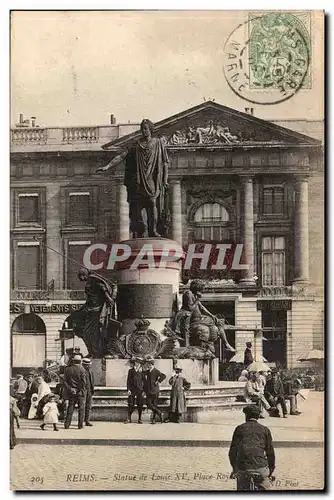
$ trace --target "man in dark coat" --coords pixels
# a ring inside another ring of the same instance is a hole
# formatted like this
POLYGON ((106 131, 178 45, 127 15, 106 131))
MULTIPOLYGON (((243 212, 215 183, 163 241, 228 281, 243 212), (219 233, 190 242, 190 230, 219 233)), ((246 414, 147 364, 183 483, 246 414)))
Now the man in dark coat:
POLYGON ((182 368, 178 367, 174 367, 175 374, 169 379, 169 383, 172 387, 171 386, 170 405, 170 418, 171 422, 180 423, 181 416, 187 412, 186 403, 185 391, 190 389, 191 385, 182 375, 182 368))
POLYGON ((56 386, 53 392, 55 395, 59 396, 57 403, 59 414, 59 420, 64 421, 66 416, 68 405, 68 395, 65 387, 64 384, 63 377, 64 379, 64 375, 63 373, 59 375, 59 381, 56 386))
POLYGON ((63 381, 66 390, 69 403, 64 426, 67 430, 70 426, 75 405, 78 404, 78 429, 83 429, 85 402, 85 394, 87 382, 86 373, 85 369, 81 365, 82 357, 75 355, 71 365, 65 368, 63 381))
POLYGON ((250 342, 246 342, 246 348, 244 352, 244 366, 246 370, 250 364, 253 363, 254 360, 252 350, 252 343, 250 342))
MULTIPOLYGON (((272 407, 276 407, 280 405, 282 409, 283 417, 287 419, 287 409, 284 392, 283 384, 279 374, 276 370, 272 370, 271 378, 268 379, 265 388, 265 397, 268 401, 272 407)), ((278 411, 276 415, 272 414, 274 416, 281 417, 278 411)))
POLYGON ((271 433, 269 429, 257 422, 261 411, 257 405, 248 405, 243 410, 246 418, 246 422, 236 427, 233 436, 229 452, 229 459, 233 470, 232 475, 237 477, 237 491, 249 491, 250 487, 249 480, 248 471, 256 471, 260 476, 259 480, 255 483, 260 490, 268 490, 270 487, 270 477, 275 469, 275 455, 273 446, 271 433))
POLYGON ((85 413, 84 417, 86 426, 94 426, 90 421, 90 414, 92 406, 92 399, 94 392, 94 376, 91 370, 91 366, 92 362, 90 358, 83 358, 82 365, 86 372, 86 378, 85 401, 85 413))
POLYGON ((157 415, 161 423, 163 422, 162 415, 161 411, 157 408, 159 396, 159 385, 167 376, 161 372, 154 367, 154 359, 152 358, 147 359, 148 370, 144 374, 144 391, 146 394, 147 407, 152 410, 152 419, 151 423, 154 424, 156 423, 156 417, 157 415))
POLYGON ((138 424, 143 424, 141 419, 145 393, 144 392, 144 375, 142 369, 142 364, 143 360, 138 357, 131 360, 132 367, 129 369, 127 379, 128 405, 128 416, 124 423, 131 423, 131 417, 134 410, 137 405, 138 415, 138 424))

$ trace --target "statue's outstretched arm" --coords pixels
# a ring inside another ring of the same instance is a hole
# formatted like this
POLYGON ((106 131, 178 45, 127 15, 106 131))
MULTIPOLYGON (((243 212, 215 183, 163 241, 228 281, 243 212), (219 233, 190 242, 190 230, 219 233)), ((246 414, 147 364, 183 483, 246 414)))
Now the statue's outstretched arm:
POLYGON ((96 171, 96 173, 98 173, 106 171, 110 169, 111 168, 115 167, 121 163, 126 157, 128 153, 126 150, 111 160, 107 165, 103 167, 99 167, 96 171))
POLYGON ((198 304, 201 311, 202 312, 207 315, 211 317, 211 318, 215 318, 215 316, 207 309, 205 307, 199 300, 198 303, 198 304))

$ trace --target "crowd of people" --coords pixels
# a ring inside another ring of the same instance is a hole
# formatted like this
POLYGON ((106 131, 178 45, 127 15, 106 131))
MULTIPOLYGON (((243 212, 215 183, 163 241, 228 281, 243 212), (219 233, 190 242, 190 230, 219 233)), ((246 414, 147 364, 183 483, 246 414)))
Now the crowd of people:
MULTIPOLYGON (((52 392, 46 370, 41 373, 30 372, 25 377, 19 373, 11 387, 10 421, 11 425, 11 448, 15 446, 15 436, 14 423, 19 428, 19 417, 31 420, 41 420, 40 429, 45 430, 51 425, 54 431, 59 431, 58 425, 59 421, 63 421, 65 430, 70 427, 75 406, 78 406, 78 428, 81 429, 85 426, 92 426, 90 419, 94 390, 94 376, 91 368, 92 360, 88 357, 83 357, 80 348, 67 349, 61 360, 60 367, 59 380, 52 392)), ((131 358, 126 382, 127 388, 127 417, 123 423, 131 423, 133 413, 137 408, 138 416, 138 423, 142 425, 142 415, 144 406, 151 411, 151 424, 158 422, 172 422, 179 423, 186 412, 186 398, 185 391, 189 390, 191 385, 182 375, 182 367, 175 367, 169 382, 171 387, 170 400, 170 410, 167 418, 163 418, 162 412, 159 408, 159 398, 160 384, 166 379, 166 375, 156 368, 154 359, 148 356, 144 359, 139 357, 131 358)))
POLYGON ((90 422, 90 415, 94 390, 94 378, 91 369, 91 358, 83 358, 79 347, 67 351, 68 356, 65 363, 61 365, 59 381, 52 392, 47 370, 44 370, 40 373, 31 372, 25 377, 19 373, 11 387, 10 412, 10 447, 14 448, 16 441, 14 423, 19 428, 19 417, 31 420, 42 420, 40 427, 44 431, 48 425, 52 425, 54 431, 58 431, 59 420, 63 420, 65 429, 70 428, 74 408, 77 403, 79 410, 79 416, 78 429, 83 428, 83 423, 87 426, 93 426, 90 422))
POLYGON ((248 403, 255 403, 260 409, 259 418, 265 418, 265 409, 269 416, 279 418, 281 415, 280 410, 281 410, 283 418, 287 418, 288 414, 287 401, 289 401, 290 411, 290 415, 297 416, 301 414, 297 407, 297 395, 302 387, 300 379, 296 378, 288 380, 282 380, 279 370, 276 368, 269 370, 254 371, 252 368, 254 361, 251 348, 252 348, 251 342, 247 342, 244 354, 244 367, 238 380, 245 383, 243 400, 248 403))

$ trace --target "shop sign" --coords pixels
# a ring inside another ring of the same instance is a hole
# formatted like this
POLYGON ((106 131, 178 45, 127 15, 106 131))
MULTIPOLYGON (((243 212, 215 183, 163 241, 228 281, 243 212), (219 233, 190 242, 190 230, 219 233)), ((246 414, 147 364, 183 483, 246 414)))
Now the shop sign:
POLYGON ((17 314, 24 313, 25 311, 25 304, 23 303, 12 303, 11 301, 10 306, 10 313, 13 314, 17 314))
POLYGON ((292 300, 290 299, 287 299, 283 300, 258 300, 257 303, 257 310, 291 310, 292 306, 292 300))
POLYGON ((30 304, 30 312, 33 313, 37 314, 46 313, 58 313, 69 314, 80 309, 83 306, 80 304, 52 304, 51 306, 47 305, 39 304, 30 304))

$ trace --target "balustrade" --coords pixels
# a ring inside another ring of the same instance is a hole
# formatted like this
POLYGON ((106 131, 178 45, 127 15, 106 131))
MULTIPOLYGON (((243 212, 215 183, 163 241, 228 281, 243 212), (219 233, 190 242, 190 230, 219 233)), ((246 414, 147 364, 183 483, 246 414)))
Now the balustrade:
POLYGON ((40 300, 44 301, 65 300, 70 300, 85 301, 85 292, 82 290, 57 290, 53 291, 41 290, 12 290, 10 296, 10 300, 40 300))
POLYGON ((47 139, 47 130, 42 128, 18 128, 11 130, 11 139, 12 143, 17 144, 42 144, 46 143, 47 139))
POLYGON ((71 128, 67 128, 63 129, 63 142, 98 142, 98 127, 73 127, 71 128))

